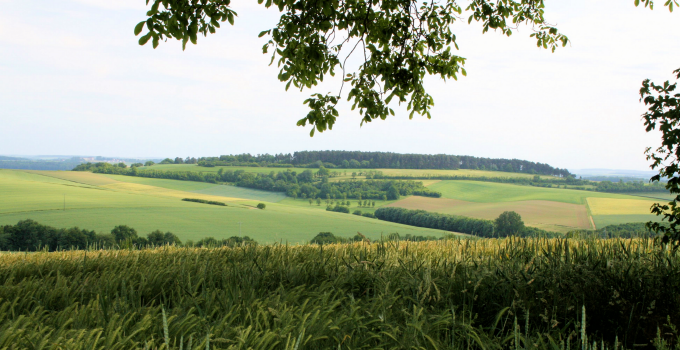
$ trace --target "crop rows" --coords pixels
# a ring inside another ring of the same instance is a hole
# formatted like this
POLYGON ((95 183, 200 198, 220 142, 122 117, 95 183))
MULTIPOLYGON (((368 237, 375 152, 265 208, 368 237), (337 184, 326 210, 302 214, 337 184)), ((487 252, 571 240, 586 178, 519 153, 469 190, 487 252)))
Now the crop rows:
POLYGON ((26 253, 5 253, 0 258, 0 348, 69 349, 392 349, 578 349, 653 346, 664 349, 677 341, 673 328, 680 316, 680 256, 646 239, 578 240, 519 238, 475 240, 447 240, 415 243, 390 241, 331 245, 276 245, 213 249, 164 247, 152 250, 103 250, 26 253))

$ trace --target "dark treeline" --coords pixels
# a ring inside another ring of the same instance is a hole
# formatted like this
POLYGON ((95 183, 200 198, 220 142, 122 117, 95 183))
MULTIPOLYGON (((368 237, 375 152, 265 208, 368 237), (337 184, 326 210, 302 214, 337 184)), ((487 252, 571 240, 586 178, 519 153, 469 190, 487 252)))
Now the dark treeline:
POLYGON ((516 159, 498 159, 467 156, 462 156, 439 154, 435 155, 421 154, 405 154, 386 152, 336 151, 302 151, 293 153, 291 164, 297 165, 314 163, 318 161, 332 163, 339 167, 352 168, 357 165, 361 167, 378 168, 419 169, 474 169, 496 171, 516 172, 560 176, 567 176, 571 175, 568 170, 555 168, 547 164, 539 163, 516 159))
POLYGON ((664 192, 668 193, 669 191, 664 184, 657 182, 653 182, 649 184, 645 184, 645 182, 641 181, 635 181, 625 182, 621 181, 617 182, 605 181, 597 182, 592 184, 596 186, 595 191, 603 192, 622 193, 647 192, 664 192))
POLYGON ((289 169, 275 173, 273 171, 268 174, 258 173, 251 173, 240 170, 233 171, 221 169, 216 173, 187 172, 183 171, 141 170, 135 167, 127 168, 111 165, 107 163, 86 163, 73 169, 79 171, 91 171, 97 173, 113 174, 144 177, 215 183, 232 183, 238 186, 269 191, 285 192, 289 196, 296 198, 349 199, 363 199, 396 200, 401 196, 416 195, 434 197, 440 197, 441 193, 430 190, 423 186, 422 182, 410 181, 362 180, 346 180, 335 182, 328 182, 330 172, 322 166, 316 173, 308 169, 299 173, 289 169))
POLYGON ((516 159, 498 159, 467 156, 461 156, 440 154, 436 155, 420 154, 403 154, 387 152, 333 151, 302 151, 291 154, 278 154, 274 155, 266 154, 253 156, 249 154, 231 155, 225 155, 218 157, 204 157, 198 158, 197 163, 202 166, 271 166, 294 167, 316 167, 323 166, 327 168, 385 168, 408 169, 473 169, 548 175, 563 177, 571 175, 567 169, 559 169, 546 164, 516 159))
POLYGON ((403 208, 393 207, 383 207, 376 210, 374 215, 379 219, 413 226, 429 228, 468 234, 480 237, 501 237, 509 235, 520 236, 536 236, 555 237, 560 236, 559 234, 531 227, 525 227, 521 222, 521 229, 511 234, 506 233, 503 229, 498 227, 494 221, 430 212, 422 210, 411 210, 403 208))
POLYGON ((226 203, 215 201, 206 200, 194 198, 183 198, 182 201, 196 202, 198 203, 214 205, 223 206, 227 206, 226 203))
POLYGON ((97 233, 91 230, 84 230, 77 227, 65 229, 60 229, 38 223, 30 219, 20 221, 15 225, 0 226, 0 251, 22 251, 26 252, 46 250, 51 251, 94 248, 101 249, 136 248, 154 247, 168 245, 192 247, 215 247, 228 246, 232 247, 247 243, 257 243, 247 236, 243 237, 235 236, 220 240, 211 237, 207 237, 196 242, 189 240, 183 244, 177 236, 170 232, 153 231, 145 237, 140 237, 135 229, 124 225, 115 226, 110 233, 97 233))

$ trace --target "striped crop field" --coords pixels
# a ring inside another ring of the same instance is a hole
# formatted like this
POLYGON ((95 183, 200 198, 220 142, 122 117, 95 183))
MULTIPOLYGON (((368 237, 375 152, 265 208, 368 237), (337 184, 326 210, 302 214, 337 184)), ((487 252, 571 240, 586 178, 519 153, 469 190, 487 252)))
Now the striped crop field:
POLYGON ((542 200, 534 200, 505 202, 480 203, 444 198, 433 198, 412 196, 393 203, 387 206, 401 207, 408 209, 417 209, 447 214, 491 220, 496 218, 505 211, 514 211, 518 213, 527 225, 551 231, 562 232, 577 229, 592 229, 585 205, 542 200))
POLYGON ((442 198, 410 197, 388 204, 391 206, 431 211, 448 214, 465 216, 482 219, 493 219, 505 211, 514 211, 520 214, 527 225, 551 231, 566 232, 572 230, 593 228, 592 222, 597 227, 621 223, 655 221, 660 219, 650 213, 649 208, 654 201, 664 201, 646 197, 569 189, 547 188, 500 183, 460 180, 443 180, 429 183, 428 188, 442 193, 442 198))

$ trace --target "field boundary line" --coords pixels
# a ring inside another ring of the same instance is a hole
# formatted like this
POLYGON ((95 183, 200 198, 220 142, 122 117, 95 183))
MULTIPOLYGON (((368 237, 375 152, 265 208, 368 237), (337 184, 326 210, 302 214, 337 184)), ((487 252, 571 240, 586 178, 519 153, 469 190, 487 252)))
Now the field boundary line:
POLYGON ((594 230, 596 230, 597 229, 593 219, 593 217, 590 206, 589 207, 588 197, 584 197, 585 205, 587 212, 588 217, 591 225, 594 230))

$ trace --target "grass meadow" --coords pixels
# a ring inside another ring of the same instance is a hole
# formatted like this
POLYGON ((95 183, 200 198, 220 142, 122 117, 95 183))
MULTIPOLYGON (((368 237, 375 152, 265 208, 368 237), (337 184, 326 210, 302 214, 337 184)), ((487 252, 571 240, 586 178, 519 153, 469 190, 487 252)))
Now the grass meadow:
MULTIPOLYGON (((239 222, 241 222, 241 235, 247 235, 261 243, 308 241, 319 232, 328 231, 340 236, 350 237, 359 232, 373 239, 395 232, 402 234, 441 236, 446 232, 403 225, 352 215, 308 208, 308 203, 298 200, 300 205, 284 205, 257 199, 239 198, 183 191, 178 188, 206 191, 205 184, 170 180, 145 179, 134 177, 108 177, 98 174, 77 175, 79 183, 55 177, 67 178, 73 175, 66 172, 56 172, 50 176, 11 170, 0 170, 0 225, 15 224, 20 220, 32 219, 44 224, 60 228, 77 227, 108 233, 116 225, 129 225, 144 234, 157 229, 173 232, 182 240, 196 240, 209 236, 220 239, 239 235, 239 222), (224 207, 181 201, 182 198, 200 198, 228 203, 224 207), (253 209, 261 200, 267 204, 266 210, 253 209), (124 182, 123 180, 141 180, 157 180, 143 183, 124 182), (166 187, 152 186, 159 183, 166 187), (104 183, 98 187, 92 183, 104 183), (64 210, 64 196, 67 204, 64 210)), ((234 192, 225 195, 261 193, 261 191, 234 188, 234 192)), ((219 189, 233 187, 221 185, 210 185, 219 189)), ((282 195, 273 195, 273 200, 280 201, 282 195)))
POLYGON ((508 239, 452 240, 416 243, 387 241, 332 245, 250 245, 221 249, 163 247, 152 250, 99 250, 0 254, 0 348, 7 349, 262 349, 308 350, 317 349, 523 349, 587 350, 644 348, 664 350, 673 349, 679 338, 674 326, 680 316, 680 256, 677 250, 665 249, 649 240, 508 239))

